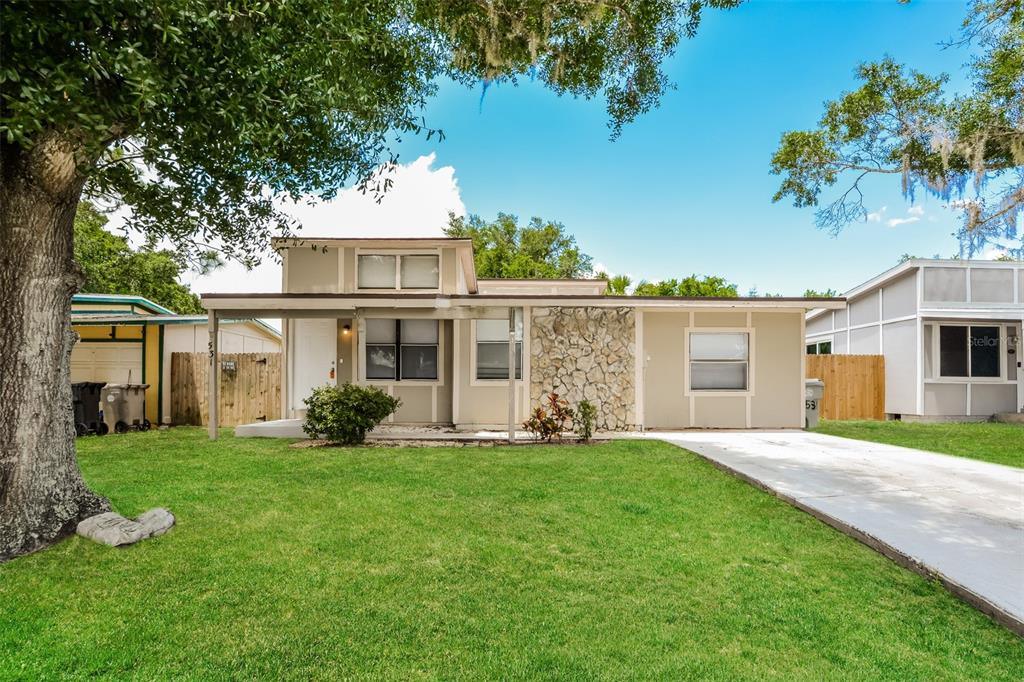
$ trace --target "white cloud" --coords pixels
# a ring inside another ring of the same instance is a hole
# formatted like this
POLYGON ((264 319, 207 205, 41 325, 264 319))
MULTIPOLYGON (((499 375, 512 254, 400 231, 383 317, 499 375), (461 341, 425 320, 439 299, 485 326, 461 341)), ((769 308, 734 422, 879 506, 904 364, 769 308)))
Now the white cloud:
POLYGON ((995 260, 1008 254, 1007 250, 1001 247, 993 245, 989 245, 980 254, 976 256, 978 259, 985 260, 995 260))
POLYGON ((880 222, 887 210, 887 206, 882 206, 878 211, 869 213, 867 215, 867 220, 870 222, 880 222))
POLYGON ((915 223, 920 221, 925 214, 925 210, 923 206, 912 206, 908 208, 905 217, 889 219, 886 223, 889 227, 894 227, 902 225, 915 223))
POLYGON ((921 220, 919 216, 911 216, 906 218, 894 218, 887 221, 887 225, 890 227, 895 227, 901 225, 915 223, 921 220))
MULTIPOLYGON (((399 167, 392 172, 393 185, 378 205, 369 193, 363 194, 353 187, 341 191, 333 200, 313 203, 283 204, 281 208, 301 222, 299 237, 441 237, 450 211, 463 216, 466 212, 453 166, 433 167, 437 155, 431 153, 399 167)), ((268 255, 260 266, 248 271, 238 263, 229 263, 206 276, 185 275, 186 282, 197 292, 278 292, 281 287, 281 267, 268 255)))
POLYGON ((595 275, 597 274, 604 273, 608 275, 609 277, 613 276, 605 264, 600 262, 597 262, 593 264, 592 268, 595 275))

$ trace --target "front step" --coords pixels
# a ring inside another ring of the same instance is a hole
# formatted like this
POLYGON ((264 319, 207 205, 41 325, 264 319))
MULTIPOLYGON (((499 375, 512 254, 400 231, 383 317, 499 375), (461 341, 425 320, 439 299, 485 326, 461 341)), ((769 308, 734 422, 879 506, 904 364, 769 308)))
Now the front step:
POLYGON ((993 415, 992 420, 996 422, 1016 424, 1024 425, 1024 413, 1019 412, 1017 413, 998 413, 993 415))

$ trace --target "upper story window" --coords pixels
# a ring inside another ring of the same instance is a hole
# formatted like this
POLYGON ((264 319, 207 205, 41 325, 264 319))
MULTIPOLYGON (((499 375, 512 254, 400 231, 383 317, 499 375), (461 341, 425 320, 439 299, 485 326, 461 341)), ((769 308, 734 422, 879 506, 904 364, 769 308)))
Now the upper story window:
POLYGON ((439 288, 440 279, 439 258, 437 254, 362 254, 358 256, 357 273, 357 285, 359 289, 418 290, 435 290, 439 288))
POLYGON ((748 387, 749 343, 749 334, 745 332, 691 332, 690 337, 689 352, 690 387, 691 391, 746 391, 748 387))

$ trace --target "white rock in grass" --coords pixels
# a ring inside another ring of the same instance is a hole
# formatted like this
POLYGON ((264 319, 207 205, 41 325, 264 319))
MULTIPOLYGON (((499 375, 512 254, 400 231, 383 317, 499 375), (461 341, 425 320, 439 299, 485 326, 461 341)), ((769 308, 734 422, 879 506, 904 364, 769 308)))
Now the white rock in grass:
POLYGON ((134 543, 145 538, 150 534, 144 526, 136 521, 130 520, 114 512, 106 512, 88 518, 80 522, 76 529, 77 534, 99 543, 113 547, 134 543))
POLYGON ((135 520, 128 519, 115 512, 107 512, 90 517, 79 523, 76 529, 77 534, 102 544, 113 547, 132 544, 149 537, 155 537, 165 533, 176 523, 173 514, 164 508, 154 508, 144 513, 135 520))
POLYGON ((175 523, 175 518, 173 514, 165 508, 154 508, 141 515, 135 520, 148 531, 148 536, 157 537, 167 532, 175 523))

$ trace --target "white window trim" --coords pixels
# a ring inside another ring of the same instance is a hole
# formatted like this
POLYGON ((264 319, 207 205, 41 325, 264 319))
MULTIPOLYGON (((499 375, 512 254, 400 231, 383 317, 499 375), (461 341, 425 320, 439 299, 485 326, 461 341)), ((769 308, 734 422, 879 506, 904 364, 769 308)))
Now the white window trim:
POLYGON ((744 327, 689 327, 685 329, 684 348, 684 356, 685 380, 684 395, 688 397, 752 397, 756 396, 755 385, 755 329, 749 324, 744 327), (748 337, 747 384, 747 390, 723 390, 691 389, 690 339, 692 334, 702 334, 705 333, 746 333, 748 337))
POLYGON ((820 351, 821 344, 827 343, 830 345, 829 354, 835 354, 832 352, 833 342, 831 337, 822 339, 812 340, 805 340, 805 354, 812 354, 807 352, 807 346, 815 346, 816 350, 815 355, 824 355, 820 351))
POLYGON ((356 291, 367 292, 381 292, 402 291, 412 293, 438 293, 442 292, 443 266, 442 248, 428 249, 403 249, 399 250, 356 248, 355 250, 355 275, 354 282, 356 291), (438 286, 434 288, 401 288, 401 257, 406 256, 415 256, 417 255, 435 255, 438 259, 438 286), (391 288, 359 287, 359 264, 360 256, 374 256, 396 256, 395 279, 395 286, 391 288))
MULTIPOLYGON (((366 364, 365 360, 360 368, 361 382, 369 385, 388 387, 417 385, 444 386, 445 366, 444 362, 445 354, 445 349, 443 320, 438 318, 406 318, 396 317, 384 319, 431 319, 438 323, 438 344, 437 379, 376 379, 366 377, 366 364)), ((367 342, 365 332, 359 335, 358 344, 360 356, 365 358, 367 342)), ((396 356, 401 350, 396 343, 396 356)), ((407 344, 411 345, 424 345, 422 344, 407 344)))
MULTIPOLYGON (((471 319, 470 324, 470 363, 469 367, 470 375, 470 386, 479 387, 492 387, 498 385, 508 386, 508 378, 489 378, 481 379, 477 377, 477 367, 476 363, 477 355, 477 319, 471 319)), ((526 365, 528 352, 526 337, 527 333, 524 310, 523 338, 522 342, 523 352, 523 357, 521 365, 521 374, 523 378, 515 379, 514 383, 518 386, 522 384, 526 375, 527 369, 526 365)))
POLYGON ((1015 323, 1007 323, 992 321, 937 321, 924 323, 932 328, 932 354, 931 371, 932 377, 924 379, 925 384, 976 384, 1016 385, 1018 381, 1007 379, 1006 355, 1008 328, 1015 327, 1015 323), (940 369, 941 363, 940 327, 996 327, 1000 330, 999 377, 970 377, 971 365, 970 349, 968 346, 967 357, 968 376, 963 377, 940 375, 940 369))

